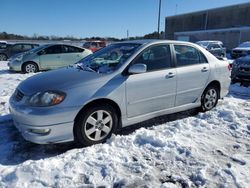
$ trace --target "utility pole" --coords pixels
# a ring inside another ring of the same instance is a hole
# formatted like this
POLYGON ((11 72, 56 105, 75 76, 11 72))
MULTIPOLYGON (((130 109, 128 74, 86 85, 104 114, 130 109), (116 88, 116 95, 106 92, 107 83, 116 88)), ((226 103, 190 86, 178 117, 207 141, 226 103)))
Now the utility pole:
POLYGON ((159 0, 159 5, 158 18, 158 38, 160 38, 160 23, 161 9, 161 0, 159 0))
POLYGON ((129 30, 127 30, 127 41, 129 38, 129 30))

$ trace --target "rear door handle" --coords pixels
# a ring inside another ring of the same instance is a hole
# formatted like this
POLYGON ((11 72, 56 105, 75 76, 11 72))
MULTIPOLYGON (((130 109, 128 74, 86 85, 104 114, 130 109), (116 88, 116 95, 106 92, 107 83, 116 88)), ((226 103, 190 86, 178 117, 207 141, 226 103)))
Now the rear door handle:
POLYGON ((166 74, 166 78, 172 78, 176 75, 172 72, 169 72, 167 76, 166 74))
POLYGON ((208 67, 204 67, 200 70, 203 72, 207 72, 208 71, 208 67))
POLYGON ((60 58, 60 56, 57 56, 57 58, 60 58))

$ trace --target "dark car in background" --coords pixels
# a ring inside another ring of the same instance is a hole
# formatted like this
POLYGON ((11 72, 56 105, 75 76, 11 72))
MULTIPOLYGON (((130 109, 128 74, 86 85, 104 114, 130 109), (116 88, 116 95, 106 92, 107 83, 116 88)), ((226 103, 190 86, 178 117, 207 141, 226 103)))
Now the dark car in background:
POLYGON ((246 42, 241 43, 238 47, 237 47, 233 49, 232 49, 231 53, 231 57, 235 59, 241 57, 248 55, 250 55, 250 41, 246 42))
POLYGON ((7 48, 8 44, 6 41, 0 41, 0 49, 4 49, 7 48))
POLYGON ((199 41, 195 43, 204 48, 214 55, 214 56, 219 57, 226 57, 226 49, 221 41, 199 41))
POLYGON ((5 49, 0 49, 0 61, 5 61, 7 60, 14 55, 16 55, 16 54, 28 51, 39 46, 38 44, 30 43, 15 43, 17 44, 7 45, 5 49))
POLYGON ((84 48, 91 50, 93 52, 94 52, 104 47, 106 47, 106 42, 104 41, 87 41, 89 42, 85 42, 83 45, 83 49, 84 48))
POLYGON ((241 85, 249 86, 250 84, 250 55, 246 55, 248 56, 241 57, 237 59, 233 62, 233 66, 231 76, 232 83, 237 83, 237 82, 241 83, 241 85))

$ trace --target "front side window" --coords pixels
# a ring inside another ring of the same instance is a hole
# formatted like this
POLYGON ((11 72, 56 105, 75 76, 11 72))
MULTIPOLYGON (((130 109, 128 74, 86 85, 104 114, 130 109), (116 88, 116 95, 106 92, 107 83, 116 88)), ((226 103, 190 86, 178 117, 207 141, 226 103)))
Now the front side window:
POLYGON ((120 66, 124 64, 129 57, 134 53, 141 44, 131 43, 118 43, 116 44, 112 44, 98 51, 93 54, 88 56, 77 63, 75 65, 76 68, 78 68, 82 69, 86 71, 90 71, 104 74, 113 72, 113 71, 117 70, 120 66))
POLYGON ((18 45, 13 45, 12 48, 13 51, 17 51, 22 50, 22 45, 20 44, 16 44, 18 45))
POLYGON ((177 67, 184 66, 193 65, 202 63, 206 62, 206 60, 203 54, 195 48, 190 46, 182 45, 174 45, 175 53, 176 55, 177 67))
POLYGON ((26 44, 23 45, 23 50, 28 50, 32 49, 32 45, 26 44))
POLYGON ((171 54, 169 45, 165 45, 159 45, 150 47, 145 50, 137 57, 133 63, 134 64, 145 64, 147 67, 147 71, 154 71, 169 68, 171 67, 171 54))

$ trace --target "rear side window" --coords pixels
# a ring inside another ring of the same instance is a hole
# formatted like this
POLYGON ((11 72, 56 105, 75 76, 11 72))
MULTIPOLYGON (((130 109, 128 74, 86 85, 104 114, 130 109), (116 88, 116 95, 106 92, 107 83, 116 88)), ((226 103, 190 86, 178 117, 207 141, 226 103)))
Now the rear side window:
POLYGON ((60 45, 53 45, 55 46, 51 46, 45 49, 45 54, 58 54, 63 53, 62 46, 60 45))
POLYGON ((84 51, 84 49, 79 48, 72 46, 67 46, 65 45, 63 46, 65 53, 79 53, 84 51))
POLYGON ((169 45, 165 45, 159 45, 150 47, 144 50, 136 59, 133 63, 134 64, 143 64, 147 65, 147 71, 154 71, 169 68, 171 67, 171 54, 169 45))
POLYGON ((198 51, 197 49, 190 46, 182 45, 174 45, 175 53, 176 55, 177 67, 184 66, 193 65, 203 63, 207 63, 207 61, 205 57, 202 53, 203 52, 198 51))

